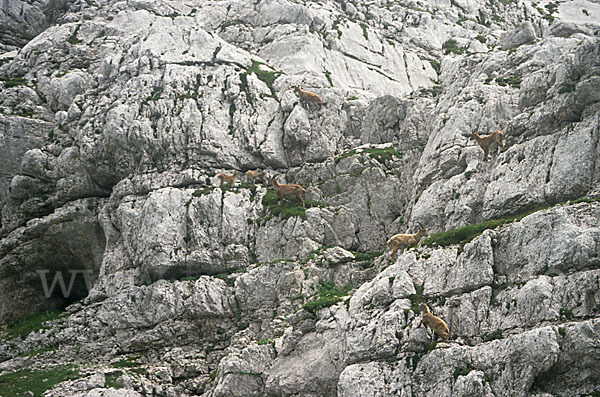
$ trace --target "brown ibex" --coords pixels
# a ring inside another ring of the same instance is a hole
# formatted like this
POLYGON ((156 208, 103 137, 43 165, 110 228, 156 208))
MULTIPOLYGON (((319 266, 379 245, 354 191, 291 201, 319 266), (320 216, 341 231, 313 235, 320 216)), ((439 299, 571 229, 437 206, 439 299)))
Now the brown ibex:
POLYGON ((249 170, 245 172, 245 175, 248 181, 253 183, 254 184, 256 179, 262 178, 261 177, 261 173, 256 171, 250 170, 249 170))
POLYGON ((491 134, 484 136, 479 136, 476 132, 472 132, 471 137, 476 140, 479 145, 484 151, 484 161, 487 161, 488 157, 489 147, 491 143, 496 143, 500 151, 504 149, 502 141, 503 137, 503 133, 498 130, 494 130, 491 134))
POLYGON ((225 173, 221 173, 217 174, 217 176, 220 180, 220 183, 221 185, 226 182, 228 183, 232 183, 235 179, 237 175, 237 171, 236 171, 231 175, 225 173))
POLYGON ((397 234, 392 236, 387 242, 387 246, 392 250, 391 254, 392 260, 396 261, 394 256, 400 248, 407 249, 417 245, 421 238, 426 234, 423 226, 419 223, 419 230, 414 234, 397 234))
POLYGON ((419 327, 423 324, 435 331, 433 332, 442 338, 444 342, 448 342, 450 336, 448 327, 446 323, 440 318, 432 314, 429 310, 427 304, 423 303, 420 306, 420 310, 422 314, 422 318, 419 327))
POLYGON ((305 204, 302 195, 306 190, 297 184, 279 184, 276 179, 276 177, 272 177, 270 180, 280 201, 288 197, 295 197, 301 201, 303 208, 305 208, 305 204))
POLYGON ((295 88, 295 92, 299 95, 300 99, 305 101, 316 107, 314 108, 319 108, 322 104, 323 103, 321 98, 318 94, 308 91, 303 90, 299 85, 297 85, 293 88, 295 88))

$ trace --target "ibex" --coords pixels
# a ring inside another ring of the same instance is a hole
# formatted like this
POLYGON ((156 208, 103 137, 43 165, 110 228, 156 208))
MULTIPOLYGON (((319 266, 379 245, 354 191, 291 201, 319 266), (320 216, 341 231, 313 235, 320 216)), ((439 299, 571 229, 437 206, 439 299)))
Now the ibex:
POLYGON ((424 229, 420 223, 419 225, 419 230, 414 234, 397 234, 392 236, 387 242, 387 246, 392 250, 391 254, 392 260, 396 261, 395 256, 397 252, 400 248, 407 249, 417 245, 421 238, 426 234, 424 229))
POLYGON ((450 336, 448 327, 446 323, 441 319, 430 312, 427 304, 423 303, 420 306, 420 310, 422 314, 422 318, 419 327, 423 324, 435 331, 433 332, 442 338, 444 342, 448 342, 450 336))
POLYGON ((245 175, 248 181, 253 183, 254 184, 256 179, 258 179, 261 177, 261 173, 256 171, 250 170, 249 170, 245 172, 245 175))
POLYGON ((221 185, 226 182, 228 183, 232 183, 235 179, 237 175, 237 171, 235 171, 232 175, 221 173, 217 174, 217 176, 220 180, 220 183, 221 185))
POLYGON ((276 193, 278 196, 279 200, 283 200, 287 197, 295 197, 301 201, 303 208, 305 208, 305 204, 302 195, 306 190, 297 184, 279 184, 276 179, 276 177, 272 177, 270 180, 274 188, 276 193))
POLYGON ((484 152, 484 161, 487 161, 488 157, 489 147, 492 142, 496 143, 500 150, 503 150, 504 148, 502 141, 503 137, 503 133, 499 130, 495 130, 490 134, 482 137, 475 132, 472 132, 471 137, 476 140, 484 152))
POLYGON ((295 92, 298 94, 301 99, 315 106, 315 108, 319 108, 323 102, 322 101, 321 97, 317 94, 312 92, 303 90, 299 85, 297 85, 293 88, 295 88, 295 92))

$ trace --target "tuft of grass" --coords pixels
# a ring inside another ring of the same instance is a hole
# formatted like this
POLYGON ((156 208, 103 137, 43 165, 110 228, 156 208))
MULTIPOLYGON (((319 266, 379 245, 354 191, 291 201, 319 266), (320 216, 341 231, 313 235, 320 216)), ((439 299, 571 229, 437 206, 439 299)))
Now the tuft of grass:
POLYGON ((451 38, 444 42, 442 46, 445 55, 451 53, 459 55, 465 53, 466 49, 462 47, 459 47, 458 44, 455 39, 451 38))
POLYGON ((465 367, 467 368, 462 369, 456 368, 453 375, 455 380, 459 377, 457 376, 465 376, 467 375, 472 371, 476 369, 470 366, 465 367))
POLYGON ((430 95, 434 97, 440 95, 443 91, 443 87, 439 85, 434 85, 433 87, 429 88, 422 88, 420 91, 421 94, 426 95, 430 95))
POLYGON ((429 60, 430 63, 432 67, 436 72, 436 73, 438 76, 441 72, 441 64, 439 61, 433 60, 429 60))
POLYGON ((483 341, 486 342, 487 342, 498 339, 503 339, 503 335, 501 330, 497 330, 493 332, 485 335, 483 341))
POLYGON ((213 188, 211 187, 205 187, 207 188, 199 189, 195 190, 192 194, 193 197, 200 197, 204 195, 210 194, 213 190, 213 188))
POLYGON ((55 385, 63 381, 76 379, 80 377, 79 371, 72 366, 60 366, 39 370, 34 370, 26 369, 0 376, 0 389, 3 397, 20 397, 29 391, 38 396, 50 389, 55 385))
POLYGON ((574 86, 572 85, 564 85, 559 88, 558 91, 557 91, 559 95, 562 94, 570 93, 574 91, 574 86))
POLYGON ((78 39, 77 36, 77 30, 79 29, 76 29, 73 33, 67 40, 70 44, 75 45, 82 43, 82 40, 78 39))
POLYGON ((252 59, 252 65, 245 71, 240 74, 241 90, 245 91, 247 99, 249 103, 253 103, 253 98, 250 92, 248 87, 247 76, 253 73, 262 81, 267 85, 271 92, 271 97, 276 98, 275 90, 273 86, 274 82, 282 73, 268 70, 263 70, 259 65, 264 65, 263 63, 252 59))
POLYGON ((63 312, 56 310, 46 311, 33 313, 8 325, 8 331, 6 336, 6 340, 10 340, 19 337, 23 339, 27 337, 31 333, 43 329, 49 329, 42 323, 58 319, 63 312))
POLYGON ((360 24, 363 34, 364 38, 368 41, 369 37, 368 32, 368 28, 366 24, 362 22, 360 24))
POLYGON ((121 371, 116 371, 105 375, 105 384, 107 388, 111 388, 119 389, 123 387, 117 382, 118 378, 124 373, 121 371))
POLYGON ((161 96, 163 92, 163 87, 154 87, 152 92, 149 97, 148 97, 142 101, 142 105, 146 105, 151 101, 157 101, 161 96))
POLYGON ((318 294, 314 297, 315 299, 304 304, 302 308, 313 314, 326 307, 332 306, 341 301, 343 296, 346 296, 353 287, 354 286, 350 283, 342 287, 336 287, 333 282, 329 282, 320 285, 318 294))
POLYGON ((513 75, 508 77, 504 77, 500 76, 496 78, 496 81, 498 85, 503 86, 509 85, 513 88, 520 88, 520 83, 521 85, 522 79, 517 75, 513 75))
POLYGON ((444 247, 455 244, 460 244, 462 248, 466 244, 481 234, 484 230, 497 228, 497 227, 520 220, 526 216, 538 211, 552 207, 550 206, 542 206, 526 212, 509 217, 491 220, 477 224, 464 226, 459 228, 434 234, 423 240, 422 245, 430 247, 444 247))
POLYGON ((369 261, 383 255, 383 252, 377 251, 375 252, 367 253, 357 252, 353 252, 356 261, 369 261))
POLYGON ((257 341, 258 346, 259 345, 263 345, 270 344, 274 346, 275 345, 275 341, 273 339, 269 338, 262 338, 257 341))
POLYGON ((291 201, 283 200, 279 204, 279 198, 274 190, 268 190, 262 199, 262 206, 273 216, 277 216, 284 220, 296 216, 306 219, 306 209, 316 207, 322 208, 327 205, 317 201, 305 200, 305 204, 306 208, 303 208, 299 200, 295 198, 291 201))
POLYGON ((568 204, 573 205, 573 204, 584 203, 589 203, 600 202, 600 197, 596 197, 596 198, 593 197, 589 198, 584 197, 577 199, 568 201, 568 204))
POLYGON ((220 31, 222 31, 226 29, 228 27, 237 25, 241 24, 243 25, 247 24, 243 21, 239 19, 234 19, 236 20, 227 21, 222 24, 221 25, 219 28, 220 31))
POLYGON ((574 316, 571 310, 563 308, 560 308, 559 313, 561 318, 563 317, 567 319, 567 320, 571 320, 574 316))
POLYGON ((14 77, 10 78, 0 78, 0 79, 4 84, 4 88, 9 88, 22 85, 26 85, 27 81, 22 77, 14 77))
POLYGON ((423 293, 424 289, 424 285, 422 285, 414 284, 415 292, 416 290, 415 294, 412 294, 408 297, 411 301, 411 309, 414 313, 418 314, 420 313, 420 309, 419 307, 424 301, 423 293))

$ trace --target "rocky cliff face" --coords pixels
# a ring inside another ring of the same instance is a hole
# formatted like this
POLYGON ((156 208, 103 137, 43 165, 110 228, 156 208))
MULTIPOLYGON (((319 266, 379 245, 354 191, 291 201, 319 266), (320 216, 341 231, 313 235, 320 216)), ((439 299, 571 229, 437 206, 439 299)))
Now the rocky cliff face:
POLYGON ((0 294, 0 395, 32 390, 34 376, 73 367, 43 388, 48 396, 432 396, 526 396, 593 395, 600 393, 600 150, 600 4, 586 0, 529 3, 511 0, 422 1, 178 1, 110 0, 9 2, 2 2, 0 45, 0 294), (386 248, 387 238, 422 225, 431 238, 392 259, 386 248), (423 301, 448 324, 452 341, 437 343, 422 325, 417 307, 423 301), (304 186, 306 210, 293 201, 279 203, 268 178, 304 186), (504 134, 504 151, 492 147, 488 162, 470 133, 487 134, 499 128, 504 134), (315 108, 294 93, 296 84, 320 95, 324 104, 315 108), (32 326, 41 311, 62 310, 59 318, 32 326), (222 185, 216 174, 239 172, 237 181, 222 185), (261 170, 262 178, 253 183, 241 176, 247 170, 261 170), (18 375, 27 380, 18 391, 9 380, 18 375), (66 295, 55 276, 64 276, 66 295))

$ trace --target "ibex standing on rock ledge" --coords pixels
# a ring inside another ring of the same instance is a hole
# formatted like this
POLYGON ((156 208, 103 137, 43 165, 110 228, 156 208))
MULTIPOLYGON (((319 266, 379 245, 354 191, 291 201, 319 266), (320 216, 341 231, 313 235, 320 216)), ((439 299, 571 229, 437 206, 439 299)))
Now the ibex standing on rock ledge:
POLYGON ((420 306, 420 310, 422 314, 422 318, 419 327, 423 324, 432 329, 437 335, 441 337, 444 342, 448 342, 450 336, 448 327, 446 323, 441 319, 430 312, 427 304, 423 303, 420 306))
POLYGON ((487 161, 488 157, 489 147, 492 142, 495 143, 499 147, 500 151, 504 149, 502 141, 503 137, 503 133, 498 130, 494 130, 491 134, 484 136, 479 136, 476 132, 472 132, 471 137, 476 140, 479 145, 484 151, 484 161, 487 161))
POLYGON ((423 226, 419 223, 419 230, 414 234, 397 234, 391 237, 387 242, 387 246, 392 250, 391 254, 392 260, 396 261, 395 260, 395 256, 398 250, 401 248, 404 250, 417 245, 421 238, 426 234, 423 226))
POLYGON ((301 201, 303 208, 305 208, 305 204, 302 195, 306 190, 297 184, 279 184, 276 179, 276 177, 272 177, 271 182, 280 201, 281 200, 287 197, 295 197, 301 201))
POLYGON ((294 88, 296 93, 299 95, 300 99, 305 101, 316 107, 314 108, 320 108, 321 104, 323 103, 321 98, 318 94, 308 91, 303 90, 298 84, 294 88))
POLYGON ((235 180, 237 175, 237 171, 236 171, 231 175, 225 173, 221 173, 217 174, 217 176, 220 180, 220 184, 222 185, 224 183, 231 183, 235 180))

